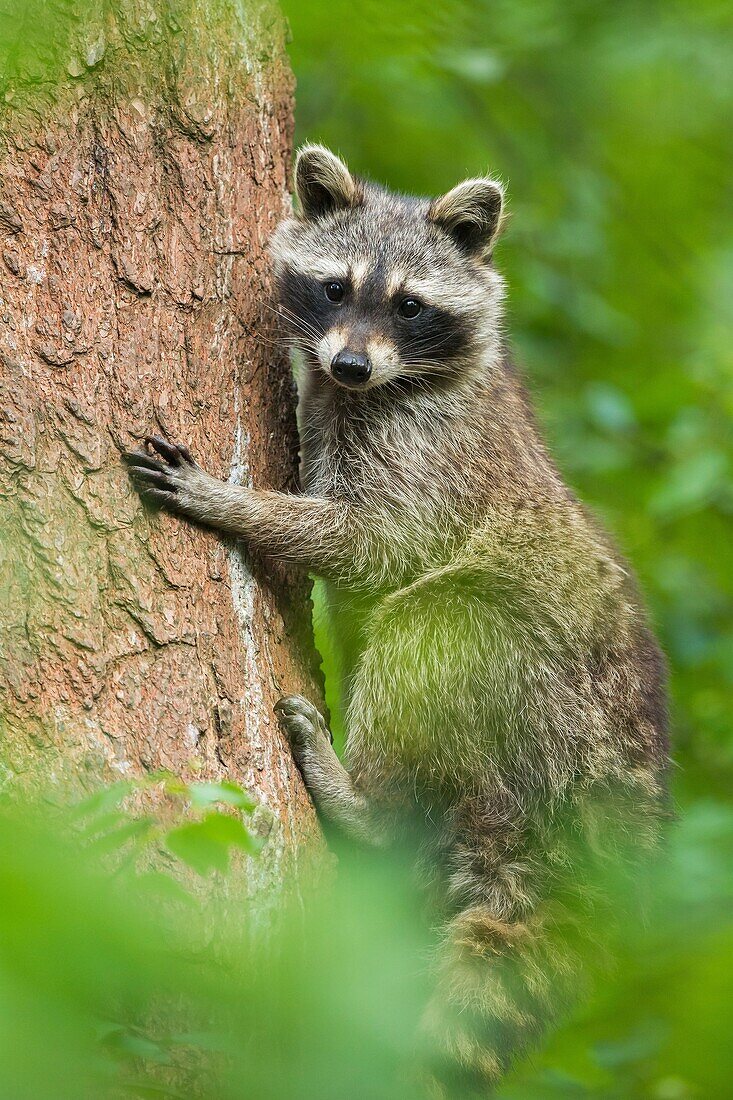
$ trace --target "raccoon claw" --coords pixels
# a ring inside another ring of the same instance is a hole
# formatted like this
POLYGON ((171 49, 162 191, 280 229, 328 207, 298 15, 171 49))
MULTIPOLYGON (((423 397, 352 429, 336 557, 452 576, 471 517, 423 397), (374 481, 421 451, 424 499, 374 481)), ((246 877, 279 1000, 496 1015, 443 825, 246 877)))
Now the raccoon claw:
POLYGON ((172 444, 161 437, 157 436, 145 436, 145 443, 150 446, 169 463, 175 467, 179 467, 185 463, 189 465, 196 465, 187 447, 181 444, 172 444))
POLYGON ((122 456, 128 470, 129 475, 137 491, 147 500, 165 506, 172 506, 175 502, 177 495, 177 488, 170 478, 164 466, 145 452, 129 452, 122 456))
POLYGON ((282 697, 275 705, 274 711, 294 750, 298 750, 312 746, 320 736, 332 743, 333 739, 320 712, 304 697, 296 695, 282 697))
POLYGON ((172 444, 157 436, 147 436, 144 442, 157 453, 152 454, 146 450, 128 452, 122 456, 133 484, 144 499, 173 511, 183 511, 182 491, 189 487, 190 476, 195 473, 202 474, 187 448, 181 444, 172 444))

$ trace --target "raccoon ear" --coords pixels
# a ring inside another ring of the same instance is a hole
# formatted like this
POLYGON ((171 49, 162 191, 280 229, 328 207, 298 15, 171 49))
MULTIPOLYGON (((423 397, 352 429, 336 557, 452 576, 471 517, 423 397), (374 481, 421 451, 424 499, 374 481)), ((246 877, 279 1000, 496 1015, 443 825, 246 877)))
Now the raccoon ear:
POLYGON ((315 219, 322 215, 353 205, 358 201, 358 188, 347 167, 342 160, 322 145, 306 145, 299 150, 296 160, 295 173, 295 188, 302 216, 307 220, 315 219))
POLYGON ((431 203, 428 214, 429 219, 446 231, 463 250, 484 259, 489 258, 501 227, 504 194, 502 186, 497 182, 488 178, 479 178, 466 180, 441 197, 431 203))

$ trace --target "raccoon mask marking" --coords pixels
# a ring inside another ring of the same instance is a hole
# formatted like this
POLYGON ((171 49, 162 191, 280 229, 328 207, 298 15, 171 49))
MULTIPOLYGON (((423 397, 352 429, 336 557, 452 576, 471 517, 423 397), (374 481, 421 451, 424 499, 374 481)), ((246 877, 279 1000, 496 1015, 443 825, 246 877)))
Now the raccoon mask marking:
POLYGON ((503 199, 501 185, 489 179, 468 180, 434 202, 398 196, 353 177, 342 160, 321 146, 306 146, 298 156, 295 176, 299 213, 279 227, 272 244, 283 317, 309 368, 322 371, 334 384, 358 391, 411 380, 434 381, 454 378, 486 362, 497 349, 503 283, 489 262, 501 222, 503 199))

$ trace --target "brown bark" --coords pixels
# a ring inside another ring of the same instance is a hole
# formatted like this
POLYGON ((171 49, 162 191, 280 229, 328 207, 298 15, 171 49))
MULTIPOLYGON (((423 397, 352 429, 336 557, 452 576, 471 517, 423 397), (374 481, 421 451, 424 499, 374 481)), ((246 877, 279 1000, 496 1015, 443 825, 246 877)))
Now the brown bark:
POLYGON ((312 810, 270 708, 281 692, 319 694, 317 662, 310 636, 307 583, 285 569, 249 563, 245 551, 165 515, 145 511, 129 485, 118 455, 140 436, 157 431, 187 443, 209 471, 262 486, 293 488, 298 454, 288 362, 275 349, 266 240, 285 208, 292 123, 292 84, 276 13, 242 16, 235 2, 194 0, 172 16, 169 3, 94 0, 84 8, 64 3, 43 61, 42 83, 32 85, 20 66, 0 94, 0 310, 0 759, 8 775, 80 776, 83 784, 164 767, 187 778, 228 778, 240 782, 274 810, 280 823, 267 846, 270 866, 318 835, 312 810))

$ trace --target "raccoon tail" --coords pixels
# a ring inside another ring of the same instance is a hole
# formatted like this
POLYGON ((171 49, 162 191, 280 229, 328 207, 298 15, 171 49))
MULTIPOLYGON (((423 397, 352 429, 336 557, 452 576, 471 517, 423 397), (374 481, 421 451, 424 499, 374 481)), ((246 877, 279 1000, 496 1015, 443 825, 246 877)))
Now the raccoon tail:
POLYGON ((532 918, 524 924, 498 921, 485 906, 473 906, 460 913, 447 925, 445 945, 440 958, 438 986, 424 1019, 425 1054, 430 1078, 429 1091, 434 1100, 489 1097, 516 1058, 536 1046, 543 1033, 577 995, 581 968, 576 922, 558 914, 532 918))

